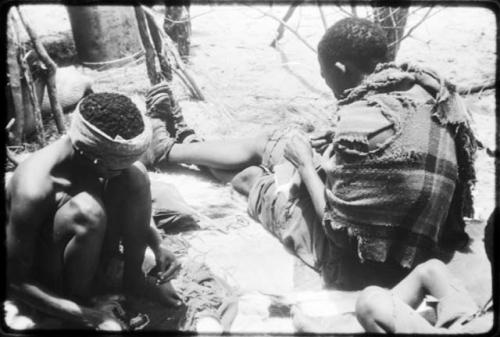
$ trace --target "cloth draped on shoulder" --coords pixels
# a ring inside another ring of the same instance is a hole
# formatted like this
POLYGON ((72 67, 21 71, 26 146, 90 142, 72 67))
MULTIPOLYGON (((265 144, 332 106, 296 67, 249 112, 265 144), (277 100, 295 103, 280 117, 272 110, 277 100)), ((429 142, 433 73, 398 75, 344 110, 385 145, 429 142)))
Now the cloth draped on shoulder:
POLYGON ((345 92, 343 97, 338 103, 338 122, 334 143, 336 151, 335 162, 327 171, 327 186, 325 190, 327 205, 323 225, 328 226, 327 233, 345 229, 357 243, 357 252, 361 261, 368 260, 379 262, 392 260, 409 269, 431 257, 450 258, 454 251, 465 247, 468 242, 463 216, 472 217, 471 189, 475 181, 474 159, 477 145, 470 126, 470 115, 463 101, 456 91, 454 85, 442 78, 433 71, 408 64, 379 64, 374 73, 358 86, 345 92), (389 135, 373 144, 372 140, 387 130, 392 130, 389 135))
POLYGON ((78 104, 72 116, 72 121, 68 134, 74 147, 79 150, 92 159, 97 161, 107 168, 113 170, 119 170, 128 168, 133 163, 144 153, 149 146, 152 133, 150 124, 146 117, 141 115, 144 125, 144 131, 135 137, 130 139, 125 139, 118 135, 114 139, 86 120, 80 113, 78 104))

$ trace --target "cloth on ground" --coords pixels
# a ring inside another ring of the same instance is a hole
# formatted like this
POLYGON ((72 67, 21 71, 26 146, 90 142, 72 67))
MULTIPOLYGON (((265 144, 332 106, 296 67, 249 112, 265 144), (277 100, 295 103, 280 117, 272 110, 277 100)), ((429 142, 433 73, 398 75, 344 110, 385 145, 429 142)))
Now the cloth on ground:
POLYGON ((474 175, 472 165, 475 149, 474 138, 470 131, 467 112, 453 86, 431 71, 408 65, 382 64, 359 86, 345 92, 338 109, 339 120, 334 141, 336 152, 330 167, 325 168, 328 177, 325 191, 327 207, 323 224, 334 242, 338 231, 345 231, 357 241, 357 254, 361 261, 393 261, 408 269, 431 257, 449 259, 454 250, 464 248, 468 241, 463 216, 474 175), (373 136, 388 128, 393 130, 375 145, 368 146, 373 136), (460 143, 460 136, 467 140, 468 144, 460 143), (371 123, 362 122, 367 114, 371 123), (459 156, 467 149, 464 156, 459 156))
POLYGON ((189 230, 199 229, 199 219, 195 210, 187 204, 182 196, 174 185, 158 180, 151 180, 152 216, 157 227, 163 229, 168 234, 173 234, 189 230))
POLYGON ((119 135, 113 139, 84 119, 79 110, 79 103, 73 114, 70 128, 68 134, 75 148, 84 152, 84 154, 89 155, 94 160, 98 160, 105 167, 112 170, 119 170, 127 168, 135 162, 147 149, 151 141, 151 127, 148 120, 143 117, 144 129, 142 133, 131 139, 126 140, 119 136, 119 135))
POLYGON ((215 316, 223 325, 224 331, 228 331, 233 319, 236 315, 237 308, 236 293, 226 282, 217 276, 204 264, 188 259, 182 263, 182 268, 178 276, 172 282, 183 302, 187 307, 186 315, 180 330, 185 331, 196 331, 196 325, 198 317, 203 314, 215 316))

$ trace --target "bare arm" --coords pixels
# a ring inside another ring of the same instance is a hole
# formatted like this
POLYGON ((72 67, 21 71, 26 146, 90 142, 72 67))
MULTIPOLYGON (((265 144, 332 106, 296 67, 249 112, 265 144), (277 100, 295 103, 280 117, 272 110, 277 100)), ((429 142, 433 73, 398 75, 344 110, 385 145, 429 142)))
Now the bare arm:
POLYGON ((291 162, 297 169, 300 175, 302 181, 305 185, 308 191, 316 212, 319 218, 322 219, 324 215, 324 211, 326 203, 324 190, 325 186, 316 171, 314 166, 312 154, 312 149, 308 139, 304 135, 298 134, 292 137, 285 149, 285 158, 291 162))
POLYGON ((30 273, 32 268, 35 251, 37 235, 51 208, 50 201, 50 186, 38 188, 32 184, 26 184, 27 176, 14 176, 11 182, 10 207, 8 218, 6 238, 7 248, 7 274, 10 293, 27 304, 41 311, 63 319, 79 322, 90 327, 115 330, 119 330, 121 326, 110 314, 97 310, 83 307, 69 300, 55 296, 32 280, 30 273))

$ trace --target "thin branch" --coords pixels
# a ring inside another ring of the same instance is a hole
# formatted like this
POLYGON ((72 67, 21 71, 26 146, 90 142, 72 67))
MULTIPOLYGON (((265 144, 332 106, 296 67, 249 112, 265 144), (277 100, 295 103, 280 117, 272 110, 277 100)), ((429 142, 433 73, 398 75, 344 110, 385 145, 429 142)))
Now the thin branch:
POLYGON ((291 17, 296 9, 304 0, 300 0, 292 3, 285 14, 281 20, 282 21, 279 26, 277 30, 276 36, 273 40, 270 45, 273 47, 276 47, 278 41, 283 37, 284 33, 284 26, 286 23, 291 17))
POLYGON ((313 47, 299 34, 292 28, 287 24, 280 19, 273 15, 265 12, 260 9, 256 7, 253 7, 249 5, 246 5, 246 6, 255 10, 258 11, 264 15, 269 17, 283 24, 283 26, 291 32, 312 51, 315 53, 317 53, 314 47, 313 47))
POLYGON ((57 66, 48 54, 45 48, 39 39, 36 33, 25 19, 19 7, 15 7, 22 23, 30 38, 37 54, 48 70, 47 83, 47 89, 54 119, 59 133, 63 134, 66 130, 64 123, 63 111, 58 99, 57 95, 56 78, 57 66))
POLYGON ((433 7, 431 7, 421 19, 413 26, 409 29, 405 35, 404 35, 399 39, 389 44, 389 47, 396 44, 400 42, 412 34, 412 32, 422 24, 429 16, 429 15, 433 9, 433 7))
POLYGON ((325 32, 328 28, 328 26, 324 12, 322 7, 321 0, 317 0, 317 4, 320 15, 320 16, 325 32))
POLYGON ((342 8, 340 4, 336 6, 338 7, 338 9, 343 13, 350 17, 352 17, 352 13, 351 13, 348 11, 342 8))

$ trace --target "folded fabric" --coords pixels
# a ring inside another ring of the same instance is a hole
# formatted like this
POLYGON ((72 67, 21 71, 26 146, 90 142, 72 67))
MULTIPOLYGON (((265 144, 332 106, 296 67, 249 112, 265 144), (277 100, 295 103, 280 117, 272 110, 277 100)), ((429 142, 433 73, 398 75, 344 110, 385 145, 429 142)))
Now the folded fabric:
POLYGON ((144 126, 144 131, 136 137, 129 139, 124 139, 118 135, 114 139, 109 136, 86 120, 81 114, 79 108, 80 102, 75 109, 72 118, 72 122, 68 134, 74 147, 79 150, 84 152, 85 155, 99 162, 105 167, 112 170, 120 170, 128 167, 137 160, 147 149, 151 141, 151 127, 148 120, 142 116, 144 126))

